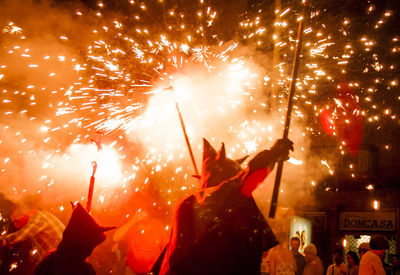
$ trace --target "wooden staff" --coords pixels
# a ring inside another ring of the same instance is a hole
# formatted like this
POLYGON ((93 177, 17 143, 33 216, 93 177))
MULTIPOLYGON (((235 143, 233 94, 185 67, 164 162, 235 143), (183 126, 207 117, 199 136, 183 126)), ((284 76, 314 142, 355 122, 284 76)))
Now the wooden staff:
MULTIPOLYGON (((299 23, 295 53, 291 77, 291 83, 289 92, 289 96, 286 115, 286 119, 284 128, 283 137, 285 140, 288 136, 291 117, 291 113, 293 105, 293 97, 295 92, 298 69, 303 37, 303 25, 304 17, 299 23)), ((283 167, 283 160, 279 160, 278 164, 275 181, 271 203, 269 214, 269 218, 274 218, 277 206, 278 197, 283 167)))
POLYGON ((196 175, 200 175, 199 174, 191 146, 187 133, 183 118, 182 114, 179 107, 178 103, 175 99, 175 103, 179 118, 181 126, 189 153, 192 163, 194 170, 196 175))
POLYGON ((169 91, 168 90, 172 92, 172 95, 174 99, 176 108, 179 118, 182 130, 185 140, 188 150, 192 163, 195 173, 195 175, 199 175, 198 169, 196 164, 192 149, 187 133, 183 118, 182 114, 180 110, 179 106, 174 94, 173 95, 174 89, 171 85, 166 88, 163 89, 167 91, 169 91))

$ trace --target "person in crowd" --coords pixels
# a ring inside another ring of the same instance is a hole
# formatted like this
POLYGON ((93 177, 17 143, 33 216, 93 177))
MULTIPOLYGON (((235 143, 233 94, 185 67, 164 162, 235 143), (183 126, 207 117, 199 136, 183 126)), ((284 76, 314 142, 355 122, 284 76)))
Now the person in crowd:
POLYGON ((12 212, 11 217, 13 224, 17 230, 2 237, 1 241, 3 246, 11 247, 19 244, 25 241, 29 240, 32 245, 30 253, 31 259, 35 267, 45 255, 49 251, 55 248, 60 241, 62 236, 62 233, 65 227, 63 223, 60 220, 50 213, 46 211, 31 209, 23 203, 19 204, 15 204, 15 208, 12 212))
POLYGON ((124 224, 115 231, 113 236, 113 240, 115 243, 113 249, 118 248, 119 242, 126 246, 126 252, 123 259, 119 260, 125 262, 125 267, 124 274, 146 274, 150 272, 156 261, 158 256, 165 247, 168 241, 169 234, 165 229, 165 225, 149 210, 140 209, 124 224))
POLYGON ((272 252, 276 247, 277 246, 274 246, 267 251, 263 252, 262 256, 261 265, 260 272, 261 270, 261 275, 269 275, 270 273, 270 256, 272 252))
POLYGON ((86 261, 86 258, 90 256, 94 248, 101 243, 105 241, 106 237, 105 232, 116 227, 106 227, 100 226, 90 214, 78 203, 74 209, 70 219, 63 233, 61 241, 57 248, 45 257, 40 263, 35 270, 34 275, 94 275, 96 273, 92 265, 86 261))
MULTIPOLYGON (((0 246, 0 274, 21 275, 31 274, 35 267, 34 261, 31 257, 32 245, 30 240, 25 240, 12 245, 6 246, 0 246)), ((18 230, 14 225, 11 218, 12 214, 16 208, 16 204, 5 196, 3 193, 0 193, 0 232, 2 232, 2 235, 12 233, 18 230)), ((5 242, 2 243, 5 245, 5 242)))
POLYGON ((330 265, 329 266, 326 273, 328 275, 347 275, 348 273, 348 268, 345 264, 343 260, 343 254, 342 250, 336 250, 333 257, 334 263, 330 265))
POLYGON ((348 251, 347 256, 347 261, 350 269, 349 270, 348 274, 351 275, 358 275, 359 273, 359 259, 357 253, 353 251, 348 251))
POLYGON ((177 207, 173 220, 171 237, 161 267, 160 274, 259 274, 262 254, 278 243, 269 225, 257 206, 252 196, 252 192, 265 178, 274 166, 275 162, 288 159, 289 150, 293 150, 293 143, 287 139, 278 140, 271 149, 260 152, 250 161, 247 168, 243 170, 238 162, 226 157, 224 143, 218 152, 204 139, 202 172, 200 178, 203 190, 188 197, 177 207))
POLYGON ((315 245, 311 243, 305 247, 304 251, 306 263, 306 265, 303 271, 303 275, 323 275, 324 270, 322 262, 318 256, 317 255, 317 249, 315 245))
POLYGON ((290 240, 291 250, 294 256, 296 263, 296 275, 302 275, 303 273, 304 268, 306 264, 305 259, 305 257, 301 254, 299 252, 300 243, 300 239, 297 237, 292 237, 290 240))
POLYGON ((366 252, 362 257, 360 262, 359 269, 359 274, 366 275, 385 275, 386 273, 384 269, 382 259, 385 253, 385 251, 389 246, 388 240, 384 236, 380 235, 373 235, 370 240, 369 246, 371 250, 366 252))
POLYGON ((400 275, 400 255, 394 255, 393 258, 392 271, 391 275, 400 275))
POLYGON ((270 256, 270 262, 269 275, 295 275, 297 270, 295 257, 291 251, 287 247, 287 241, 284 241, 286 236, 283 232, 278 232, 276 235, 280 243, 276 246, 273 249, 270 256))
POLYGON ((358 250, 360 258, 361 259, 364 254, 368 251, 370 250, 369 244, 368 242, 364 242, 360 244, 358 248, 358 250))

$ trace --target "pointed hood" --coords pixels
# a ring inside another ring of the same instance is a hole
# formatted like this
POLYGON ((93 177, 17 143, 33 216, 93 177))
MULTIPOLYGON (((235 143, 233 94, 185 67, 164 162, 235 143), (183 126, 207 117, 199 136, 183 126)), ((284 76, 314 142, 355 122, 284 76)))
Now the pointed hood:
POLYGON ((100 226, 90 214, 84 209, 79 202, 74 209, 70 219, 64 231, 62 240, 58 247, 57 251, 68 254, 76 258, 84 259, 90 255, 95 247, 101 243, 107 238, 104 232, 112 229, 116 227, 106 227, 100 226))
POLYGON ((207 140, 203 137, 203 155, 201 175, 200 177, 201 181, 202 188, 210 187, 215 186, 228 179, 238 174, 241 170, 240 164, 248 157, 243 158, 238 161, 232 160, 226 157, 225 145, 222 143, 220 150, 216 151, 207 140))

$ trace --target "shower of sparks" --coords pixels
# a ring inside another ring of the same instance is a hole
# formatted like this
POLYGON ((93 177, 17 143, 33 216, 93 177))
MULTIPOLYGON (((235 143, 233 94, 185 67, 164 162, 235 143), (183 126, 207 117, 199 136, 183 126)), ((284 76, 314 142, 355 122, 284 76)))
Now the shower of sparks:
MULTIPOLYGON (((215 147, 225 141, 228 157, 238 158, 270 147, 281 134, 290 79, 291 64, 296 37, 298 11, 295 6, 276 11, 277 21, 266 26, 262 9, 251 12, 237 25, 237 36, 225 42, 216 29, 219 18, 219 11, 202 0, 197 3, 195 12, 160 1, 151 5, 127 0, 132 16, 117 18, 107 13, 107 6, 101 3, 95 11, 71 11, 72 24, 86 26, 79 29, 80 34, 58 30, 52 33, 51 45, 35 45, 35 29, 21 23, 8 23, 3 26, 0 70, 1 96, 0 146, 4 148, 0 156, 0 175, 6 182, 15 174, 24 174, 24 169, 31 170, 30 186, 20 180, 11 180, 10 189, 13 194, 54 192, 63 195, 59 190, 66 189, 73 193, 71 200, 85 200, 91 169, 90 162, 98 158, 99 164, 94 203, 105 204, 152 187, 170 208, 181 197, 198 189, 198 183, 190 178, 193 173, 177 115, 176 103, 181 109, 196 159, 201 158, 201 137, 207 137, 215 147), (280 61, 267 67, 253 52, 247 54, 242 44, 250 45, 269 57, 270 53, 265 51, 269 42, 280 50, 280 61), (99 153, 89 139, 104 136, 102 149, 99 153), (154 15, 161 10, 166 21, 154 21, 154 15), (271 121, 266 116, 276 111, 278 118, 271 121), (27 166, 17 168, 22 163, 27 166), (272 33, 273 29, 281 34, 272 33)), ((336 123, 350 124, 353 118, 359 117, 379 129, 381 121, 399 121, 398 110, 390 104, 399 103, 399 95, 392 101, 377 102, 378 93, 397 91, 396 64, 383 64, 378 53, 374 53, 378 43, 366 34, 359 39, 348 39, 343 48, 332 51, 337 41, 324 24, 324 11, 316 9, 307 15, 301 71, 297 84, 292 115, 294 119, 293 127, 300 135, 303 141, 322 136, 319 126, 312 123, 326 108, 331 111, 334 134, 338 140, 337 151, 346 154, 345 143, 336 132, 336 123), (351 100, 361 106, 351 109, 350 103, 323 91, 327 85, 334 88, 340 85, 339 76, 348 74, 349 64, 358 58, 358 51, 370 53, 372 61, 358 70, 376 75, 372 83, 348 80, 356 95, 351 100), (384 77, 388 71, 391 77, 384 77)), ((296 150, 288 165, 304 165, 308 160, 296 150)), ((343 37, 349 38, 348 29, 353 23, 352 18, 343 18, 340 32, 343 37)), ((389 48, 393 55, 400 53, 398 36, 394 36, 389 48)), ((394 13, 386 10, 376 25, 379 30, 394 13)), ((328 174, 335 174, 325 158, 319 164, 328 168, 328 174)), ((63 212, 64 206, 60 205, 56 208, 63 212)))
POLYGON ((15 23, 11 22, 6 26, 4 27, 3 31, 4 33, 8 33, 12 35, 15 34, 20 34, 22 32, 22 28, 19 27, 13 24, 15 23))

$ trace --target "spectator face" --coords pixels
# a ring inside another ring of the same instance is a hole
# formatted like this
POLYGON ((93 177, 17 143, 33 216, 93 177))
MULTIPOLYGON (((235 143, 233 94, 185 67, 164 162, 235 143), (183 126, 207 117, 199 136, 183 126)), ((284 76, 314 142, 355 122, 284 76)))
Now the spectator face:
POLYGON ((300 245, 300 241, 296 240, 291 240, 291 245, 292 251, 297 253, 300 245))

